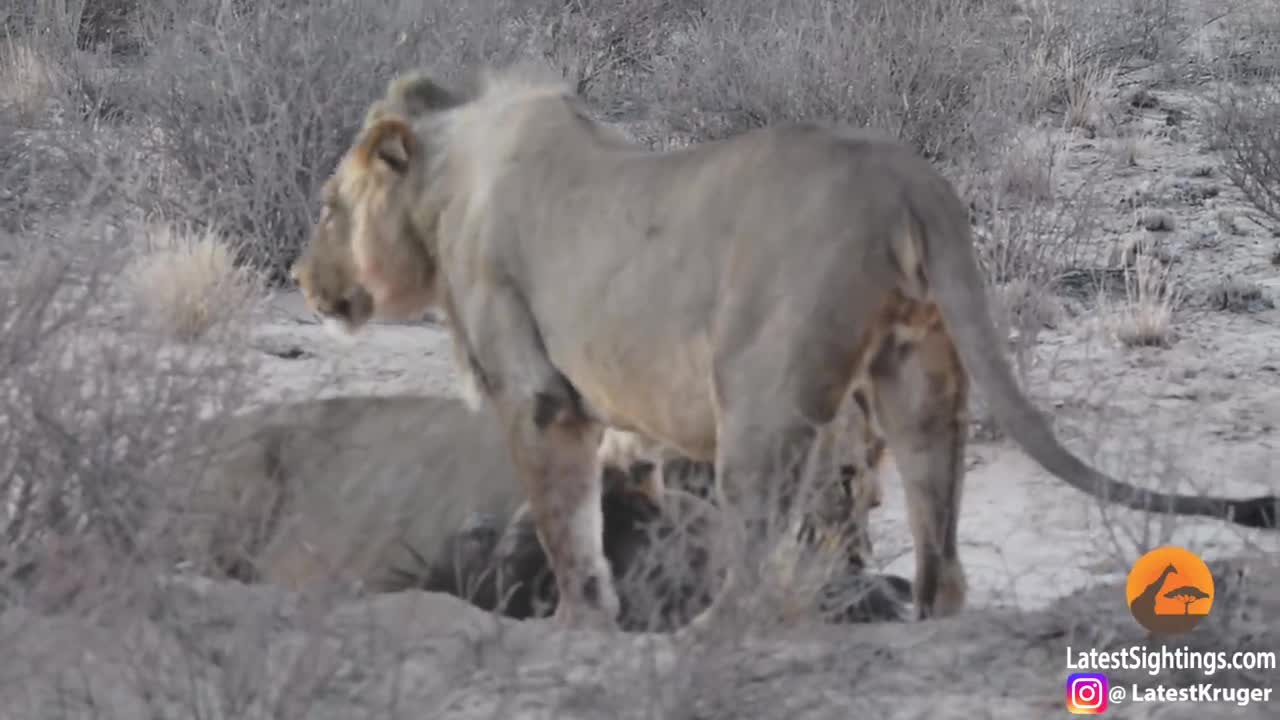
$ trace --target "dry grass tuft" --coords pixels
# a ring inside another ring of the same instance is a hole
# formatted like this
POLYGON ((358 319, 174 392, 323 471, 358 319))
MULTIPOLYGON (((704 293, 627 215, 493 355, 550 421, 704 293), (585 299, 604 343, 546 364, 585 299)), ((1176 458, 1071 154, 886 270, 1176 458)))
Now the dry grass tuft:
POLYGON ((42 113, 53 90, 53 76, 49 66, 33 45, 12 39, 0 43, 0 108, 14 114, 23 121, 29 121, 42 113))
POLYGON ((1065 71, 1067 106, 1065 121, 1068 127, 1079 127, 1095 133, 1107 124, 1109 117, 1106 102, 1115 84, 1115 69, 1105 68, 1097 61, 1085 61, 1069 48, 1065 52, 1062 64, 1065 71))
POLYGON ((1182 291, 1179 285, 1171 281, 1169 269, 1155 258, 1139 255, 1131 266, 1124 267, 1124 298, 1117 302, 1103 294, 1099 296, 1099 305, 1104 329, 1110 337, 1126 346, 1135 347, 1168 347, 1175 337, 1172 328, 1173 312, 1182 299, 1182 291))
POLYGON ((135 304, 157 330, 181 341, 195 341, 217 327, 226 327, 249 311, 262 290, 262 281, 252 270, 235 265, 235 251, 225 240, 211 230, 195 231, 168 224, 155 224, 148 227, 143 236, 141 253, 126 271, 125 281, 135 304))
POLYGON ((1060 141, 1049 132, 1026 133, 1016 139, 1005 154, 998 170, 1004 192, 1016 198, 1024 198, 1045 201, 1051 199, 1055 190, 1056 174, 1062 149, 1060 141))
POLYGON ((1113 140, 1109 146, 1118 165, 1124 168, 1131 168, 1138 167, 1141 161, 1149 157, 1153 150, 1153 141, 1149 134, 1142 133, 1125 133, 1113 140))

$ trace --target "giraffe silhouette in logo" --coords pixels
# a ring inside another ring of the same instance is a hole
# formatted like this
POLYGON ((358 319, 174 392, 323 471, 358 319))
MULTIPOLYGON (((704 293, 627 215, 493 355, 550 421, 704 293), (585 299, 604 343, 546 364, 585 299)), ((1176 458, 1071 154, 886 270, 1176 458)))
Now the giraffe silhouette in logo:
POLYGON ((1159 593, 1169 575, 1178 573, 1176 568, 1171 562, 1154 581, 1147 585, 1143 592, 1135 597, 1130 604, 1131 613, 1145 627, 1151 629, 1159 624, 1156 608, 1156 604, 1159 593))
POLYGON ((1204 613, 1190 614, 1190 603, 1205 600, 1212 600, 1211 585, 1207 585, 1209 592, 1198 580, 1195 572, 1181 574, 1187 581, 1179 587, 1163 594, 1164 598, 1178 600, 1184 603, 1180 612, 1172 612, 1166 607, 1164 613, 1158 610, 1158 600, 1169 576, 1180 573, 1173 563, 1169 563, 1152 583, 1147 584, 1141 593, 1135 596, 1130 604, 1131 613, 1139 623, 1152 633, 1158 635, 1176 635, 1191 631, 1205 616, 1207 609, 1204 613))

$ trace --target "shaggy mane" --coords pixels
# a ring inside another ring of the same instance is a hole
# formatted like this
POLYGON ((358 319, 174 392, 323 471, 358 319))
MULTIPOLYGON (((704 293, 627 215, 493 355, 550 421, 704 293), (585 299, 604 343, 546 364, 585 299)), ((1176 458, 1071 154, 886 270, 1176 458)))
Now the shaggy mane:
POLYGON ((576 95, 564 80, 543 66, 519 65, 506 68, 481 70, 472 91, 465 93, 466 100, 460 105, 426 119, 428 131, 436 145, 447 154, 490 155, 501 151, 507 144, 519 140, 509 119, 510 113, 538 101, 560 99, 564 103, 561 107, 547 106, 549 112, 543 114, 543 119, 551 119, 556 111, 563 109, 564 120, 585 118, 576 95))

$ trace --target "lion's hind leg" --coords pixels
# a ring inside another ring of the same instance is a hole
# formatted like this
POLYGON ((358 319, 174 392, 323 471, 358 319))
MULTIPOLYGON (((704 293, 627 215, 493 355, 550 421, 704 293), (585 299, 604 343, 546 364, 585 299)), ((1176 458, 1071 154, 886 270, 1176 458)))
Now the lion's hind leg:
POLYGON ((917 619, 951 616, 964 608, 966 589, 964 573, 958 555, 957 532, 964 471, 964 449, 967 438, 967 379, 952 343, 940 325, 933 326, 920 342, 896 344, 891 338, 871 361, 872 401, 905 488, 909 521, 915 546, 916 570, 914 597, 917 619))

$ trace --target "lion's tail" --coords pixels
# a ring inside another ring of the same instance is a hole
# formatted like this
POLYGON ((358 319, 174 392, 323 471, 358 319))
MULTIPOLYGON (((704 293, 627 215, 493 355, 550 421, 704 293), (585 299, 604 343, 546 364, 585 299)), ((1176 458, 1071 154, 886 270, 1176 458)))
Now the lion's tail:
POLYGON ((918 240, 927 282, 968 373, 985 392, 998 423, 1042 466, 1077 489, 1103 499, 1129 507, 1183 515, 1200 515, 1226 519, 1243 526, 1275 528, 1278 503, 1274 496, 1243 499, 1160 493, 1121 482, 1091 467, 1061 445, 1046 420, 1021 391, 1002 348, 1005 343, 992 322, 982 276, 972 249, 973 240, 962 201, 944 180, 930 186, 923 205, 911 207, 913 231, 918 240))

